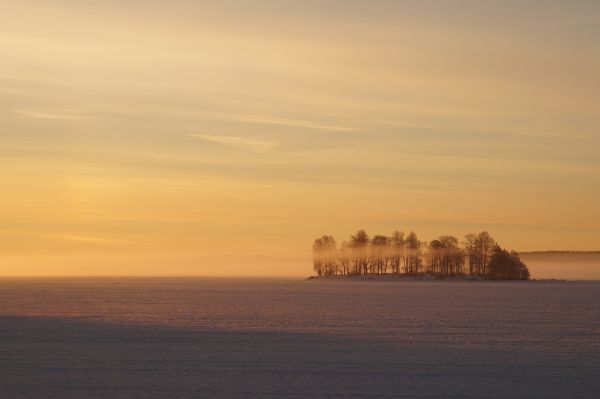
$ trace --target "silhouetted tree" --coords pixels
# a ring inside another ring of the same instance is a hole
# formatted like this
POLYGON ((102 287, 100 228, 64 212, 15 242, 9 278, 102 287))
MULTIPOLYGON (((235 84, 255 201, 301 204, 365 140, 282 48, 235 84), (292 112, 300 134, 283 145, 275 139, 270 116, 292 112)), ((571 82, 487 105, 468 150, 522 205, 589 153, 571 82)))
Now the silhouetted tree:
POLYGON ((530 277, 529 271, 527 267, 520 259, 517 253, 513 251, 509 253, 509 252, 496 245, 493 250, 488 267, 488 278, 496 280, 528 280, 530 277))
POLYGON ((406 238, 406 248, 407 250, 404 257, 404 265, 406 274, 416 274, 421 272, 422 260, 422 254, 421 252, 422 242, 418 240, 417 235, 412 231, 406 238))
POLYGON ((333 275, 337 274, 337 253, 336 240, 331 236, 325 235, 320 238, 315 240, 313 247, 313 262, 314 268, 318 275, 333 275))
POLYGON ((402 232, 396 231, 389 237, 377 234, 371 241, 365 230, 360 230, 347 242, 343 242, 338 251, 336 240, 332 236, 324 235, 313 242, 313 264, 315 272, 320 276, 366 274, 370 273, 387 274, 390 269, 392 274, 400 274, 403 268, 405 274, 412 275, 422 273, 425 265, 427 272, 442 277, 462 275, 466 272, 472 276, 493 279, 530 279, 529 271, 516 252, 508 252, 500 248, 487 231, 476 234, 467 234, 461 248, 458 238, 451 235, 445 235, 433 240, 428 244, 419 240, 413 231, 405 237, 402 232), (465 271, 465 262, 468 262, 468 269, 465 271))
POLYGON ((350 245, 352 249, 352 263, 355 274, 368 274, 369 263, 368 248, 370 241, 369 237, 364 230, 359 230, 356 234, 351 236, 350 245))
POLYGON ((341 245, 338 254, 338 263, 341 275, 348 275, 352 274, 350 267, 351 267, 351 255, 352 251, 349 244, 345 240, 341 245))
POLYGON ((477 236, 473 233, 465 234, 465 239, 463 243, 464 250, 465 252, 466 260, 468 264, 468 275, 474 275, 474 267, 476 263, 476 240, 477 236))
POLYGON ((441 236, 440 241, 443 247, 442 258, 442 267, 441 274, 444 276, 453 276, 463 274, 463 267, 465 258, 464 251, 459 246, 459 242, 457 238, 448 234, 447 236, 441 236))
POLYGON ((431 273, 437 274, 441 272, 442 265, 443 249, 443 245, 440 240, 435 239, 430 242, 427 254, 427 271, 431 273))
POLYGON ((441 276, 453 276, 463 274, 463 268, 465 257, 464 252, 459 246, 457 237, 451 236, 441 236, 440 238, 430 242, 427 255, 428 264, 427 267, 429 272, 441 276))
POLYGON ((387 269, 389 264, 389 250, 390 238, 380 235, 376 235, 371 241, 370 261, 371 265, 371 272, 378 274, 383 274, 387 273, 387 269))
POLYGON ((496 245, 495 241, 486 230, 480 233, 475 237, 474 244, 474 261, 472 273, 474 275, 482 277, 487 277, 488 270, 488 266, 493 250, 496 245))
POLYGON ((401 264, 404 255, 406 243, 404 237, 404 233, 399 231, 395 231, 390 239, 390 253, 391 251, 390 260, 390 264, 393 274, 400 274, 401 264))

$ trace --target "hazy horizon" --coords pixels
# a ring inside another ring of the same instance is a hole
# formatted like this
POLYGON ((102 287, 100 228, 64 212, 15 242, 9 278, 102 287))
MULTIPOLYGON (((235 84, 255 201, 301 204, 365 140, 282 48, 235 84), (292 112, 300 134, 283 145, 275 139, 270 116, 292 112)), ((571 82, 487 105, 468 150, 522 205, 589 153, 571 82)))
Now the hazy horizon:
MULTIPOLYGON (((439 235, 489 231, 504 248, 518 250, 600 250, 600 51, 600 3, 585 1, 430 2, 426 1, 240 1, 28 1, 6 0, 0 6, 2 62, 0 66, 0 220, 0 276, 123 275, 306 276, 311 269, 310 250, 314 238, 330 233, 341 240, 361 227, 370 233, 415 232, 427 242, 439 235)), ((589 262, 574 274, 600 277, 600 266, 589 262)))
MULTIPOLYGON (((39 269, 47 271, 47 275, 34 269, 30 269, 30 273, 19 273, 21 269, 18 264, 13 264, 9 270, 15 272, 0 275, 0 279, 37 278, 49 279, 70 277, 79 278, 127 278, 160 277, 169 278, 204 278, 281 278, 304 279, 315 274, 311 257, 285 258, 262 256, 251 256, 234 258, 230 256, 209 258, 205 257, 188 258, 170 255, 172 256, 152 260, 128 259, 122 256, 102 257, 103 261, 113 262, 111 268, 104 272, 98 263, 88 264, 90 257, 61 258, 62 264, 58 271, 46 267, 39 269), (115 272, 114 265, 122 265, 121 272, 115 272), (202 271, 215 269, 219 272, 202 273, 202 271), (249 270, 245 275, 238 270, 249 270), (166 271, 167 265, 170 271, 166 271)), ((533 279, 562 279, 571 281, 600 280, 600 256, 599 252, 581 253, 555 253, 543 251, 541 252, 521 252, 521 258, 529 268, 533 279)), ((51 258, 49 263, 53 264, 51 258)))

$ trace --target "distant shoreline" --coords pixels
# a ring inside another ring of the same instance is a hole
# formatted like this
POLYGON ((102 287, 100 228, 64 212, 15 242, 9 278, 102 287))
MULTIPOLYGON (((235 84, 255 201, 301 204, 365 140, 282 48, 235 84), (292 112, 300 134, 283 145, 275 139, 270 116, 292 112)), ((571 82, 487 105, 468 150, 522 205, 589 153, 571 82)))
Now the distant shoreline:
POLYGON ((579 281, 586 282, 600 282, 600 280, 579 280, 557 279, 550 278, 546 279, 514 280, 499 280, 487 279, 469 276, 439 277, 431 275, 418 275, 414 276, 398 275, 385 275, 369 274, 367 275, 355 275, 349 276, 345 275, 331 276, 309 276, 306 280, 344 281, 381 281, 385 282, 390 281, 406 282, 419 281, 433 281, 456 282, 511 282, 515 281, 522 282, 575 282, 579 281))
POLYGON ((536 254, 574 254, 595 255, 600 255, 600 250, 594 251, 587 251, 567 250, 544 250, 540 251, 525 251, 519 252, 519 255, 536 254))

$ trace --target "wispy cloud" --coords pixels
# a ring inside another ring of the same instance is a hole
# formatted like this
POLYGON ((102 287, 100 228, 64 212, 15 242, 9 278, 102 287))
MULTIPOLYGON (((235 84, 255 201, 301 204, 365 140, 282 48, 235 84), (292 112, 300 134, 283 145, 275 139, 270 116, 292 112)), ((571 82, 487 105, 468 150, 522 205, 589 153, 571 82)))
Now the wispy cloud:
POLYGON ((241 148, 260 153, 264 153, 273 149, 278 145, 275 141, 260 140, 244 138, 240 137, 223 135, 191 134, 192 137, 199 138, 206 141, 220 144, 232 147, 241 148))
POLYGON ((58 236, 52 236, 51 238, 63 241, 77 242, 82 243, 93 245, 116 245, 131 244, 131 242, 122 240, 111 239, 103 237, 94 236, 72 235, 60 235, 58 236))
POLYGON ((65 120, 82 120, 97 119, 93 116, 88 114, 81 113, 73 110, 30 110, 19 109, 11 111, 15 114, 22 117, 38 119, 65 120))
POLYGON ((257 124, 270 125, 284 126, 319 130, 342 131, 357 131, 362 130, 354 127, 334 125, 315 123, 308 121, 266 117, 244 117, 236 119, 241 122, 257 124))

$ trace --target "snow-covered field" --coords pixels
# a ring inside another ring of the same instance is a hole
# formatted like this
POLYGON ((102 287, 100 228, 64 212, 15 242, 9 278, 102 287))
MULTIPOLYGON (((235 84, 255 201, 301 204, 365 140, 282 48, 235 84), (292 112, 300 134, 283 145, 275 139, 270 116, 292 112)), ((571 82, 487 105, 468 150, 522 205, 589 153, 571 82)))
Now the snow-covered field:
POLYGON ((0 280, 0 398, 364 398, 397 397, 450 398, 600 398, 600 283, 566 283, 403 281, 318 281, 187 279, 0 280))

